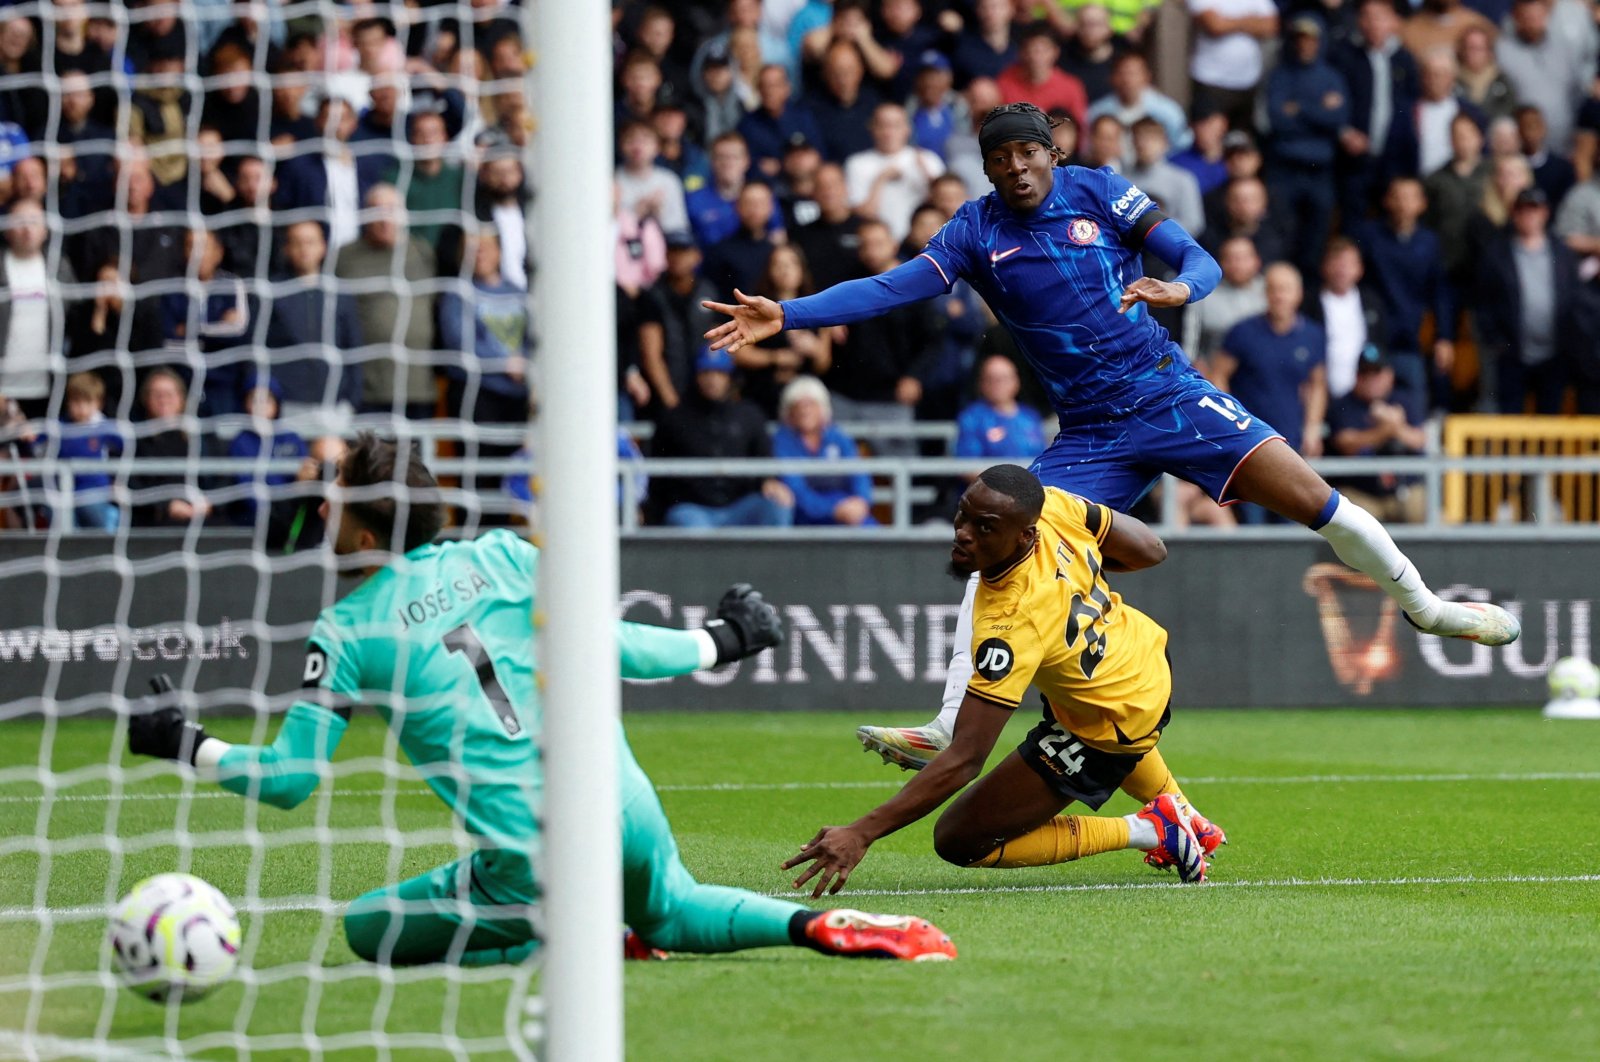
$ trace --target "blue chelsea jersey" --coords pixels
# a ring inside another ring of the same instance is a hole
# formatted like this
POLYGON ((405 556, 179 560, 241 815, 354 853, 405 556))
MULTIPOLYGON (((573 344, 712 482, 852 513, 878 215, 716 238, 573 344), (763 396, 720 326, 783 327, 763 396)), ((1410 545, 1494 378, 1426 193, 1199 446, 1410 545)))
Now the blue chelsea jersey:
POLYGON ((971 284, 1013 336, 1046 389, 1064 425, 1137 408, 1142 400, 1188 372, 1188 359, 1141 302, 1124 314, 1118 313, 1123 287, 1144 275, 1140 250, 1157 209, 1148 196, 1113 171, 1070 166, 1054 169, 1054 187, 1041 207, 1024 217, 1007 208, 994 191, 964 205, 930 241, 923 252, 951 285, 959 277, 971 284))

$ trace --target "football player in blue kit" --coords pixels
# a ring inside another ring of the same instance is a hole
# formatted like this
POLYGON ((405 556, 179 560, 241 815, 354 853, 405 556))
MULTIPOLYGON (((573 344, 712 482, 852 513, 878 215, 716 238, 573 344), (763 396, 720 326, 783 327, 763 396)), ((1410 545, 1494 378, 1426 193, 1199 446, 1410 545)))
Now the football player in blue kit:
MULTIPOLYGON (((1217 264, 1178 223, 1168 218, 1133 184, 1109 170, 1069 166, 1052 144, 1050 118, 1031 104, 1010 104, 989 112, 978 136, 992 192, 964 205, 914 259, 878 276, 838 284, 818 294, 781 303, 736 292, 736 304, 704 303, 731 318, 705 333, 714 348, 736 350, 787 329, 847 324, 947 292, 958 278, 968 281, 1010 333, 1050 396, 1061 430, 1030 468, 1043 482, 1123 512, 1131 509, 1166 472, 1196 484, 1221 504, 1253 502, 1322 534, 1343 562, 1371 577, 1421 632, 1501 646, 1520 634, 1518 619, 1492 603, 1444 601, 1433 593, 1378 520, 1334 491, 1274 429, 1203 378, 1149 310, 1197 301, 1211 292, 1221 275, 1217 264), (1179 272, 1171 282, 1142 276, 1141 255, 1147 250, 1179 272)), ((956 712, 972 671, 961 647, 970 643, 972 590, 969 583, 943 710, 934 722, 919 728, 862 727, 862 743, 905 767, 919 768, 948 743, 956 712)))

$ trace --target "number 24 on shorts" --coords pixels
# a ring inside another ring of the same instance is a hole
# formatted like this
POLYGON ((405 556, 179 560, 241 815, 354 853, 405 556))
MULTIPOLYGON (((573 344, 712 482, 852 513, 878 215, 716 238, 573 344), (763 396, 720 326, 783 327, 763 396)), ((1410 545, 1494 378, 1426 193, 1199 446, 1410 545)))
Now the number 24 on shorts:
POLYGON ((1037 743, 1040 750, 1049 761, 1056 765, 1062 774, 1069 775, 1075 774, 1084 767, 1085 759, 1083 755, 1084 747, 1072 734, 1064 730, 1056 722, 1051 731, 1040 738, 1037 743))

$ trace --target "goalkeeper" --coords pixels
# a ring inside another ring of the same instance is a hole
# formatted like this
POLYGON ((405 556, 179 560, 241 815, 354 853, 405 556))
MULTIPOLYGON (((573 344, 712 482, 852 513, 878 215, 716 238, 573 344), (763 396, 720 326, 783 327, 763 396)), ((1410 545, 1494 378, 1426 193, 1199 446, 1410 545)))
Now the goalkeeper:
MULTIPOLYGON (((359 703, 373 705, 430 788, 456 812, 479 847, 473 855, 355 899, 343 921, 351 950, 367 961, 398 965, 443 961, 471 965, 520 961, 539 945, 532 914, 539 897, 542 791, 539 743, 541 711, 533 651, 537 549, 508 531, 493 531, 474 541, 434 543, 444 519, 435 481, 415 452, 364 433, 346 455, 323 515, 339 566, 362 579, 352 592, 320 613, 308 641, 302 698, 292 705, 270 746, 234 745, 209 735, 172 705, 129 719, 130 750, 190 764, 234 793, 288 810, 313 794, 359 703)), ((954 957, 954 946, 924 919, 809 909, 742 890, 698 884, 684 867, 656 793, 620 735, 624 908, 634 955, 653 949, 713 952, 792 944, 834 954, 914 959, 954 957)), ((746 584, 724 594, 716 619, 690 632, 623 622, 617 626, 623 676, 657 679, 737 660, 782 643, 777 612, 746 584)))

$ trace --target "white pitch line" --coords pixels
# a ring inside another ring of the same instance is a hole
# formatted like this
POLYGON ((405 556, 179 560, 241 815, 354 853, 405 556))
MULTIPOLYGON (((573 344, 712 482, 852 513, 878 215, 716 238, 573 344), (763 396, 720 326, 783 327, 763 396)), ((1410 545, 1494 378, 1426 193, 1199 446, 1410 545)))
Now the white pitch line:
MULTIPOLYGON (((1211 880, 1198 888, 1240 888, 1247 889, 1466 885, 1600 883, 1600 874, 1573 875, 1439 876, 1435 877, 1359 878, 1292 878, 1245 880, 1211 880)), ((852 889, 848 887, 840 892, 840 896, 899 897, 1012 893, 1058 893, 1135 891, 1181 887, 1174 877, 1159 881, 1108 883, 1065 883, 1030 885, 960 886, 919 889, 852 889)), ((767 895, 793 897, 793 892, 774 892, 767 895)))
MULTIPOLYGON (((1575 874, 1571 875, 1436 876, 1379 878, 1322 878, 1214 879, 1199 888, 1264 889, 1289 889, 1331 887, 1356 888, 1461 885, 1600 884, 1600 874, 1575 874)), ((1140 891, 1178 888, 1181 884, 1173 877, 1138 882, 1054 883, 1027 885, 1002 884, 900 889, 847 888, 838 895, 846 897, 896 897, 1140 891)), ((67 907, 0 907, 0 921, 35 920, 81 920, 106 914, 108 907, 96 904, 67 907)), ((242 913, 253 914, 292 912, 336 913, 345 907, 344 901, 308 901, 304 897, 262 900, 237 906, 242 913)), ((798 894, 790 890, 772 890, 764 895, 785 898, 794 898, 798 894)))
MULTIPOLYGON (((1283 776, 1198 776, 1179 779, 1185 785, 1192 786, 1410 783, 1417 784, 1468 783, 1523 783, 1561 781, 1600 781, 1600 771, 1563 772, 1437 773, 1391 774, 1330 774, 1283 776)), ((903 777, 873 781, 732 782, 691 784, 664 784, 654 787, 661 792, 742 792, 854 790, 900 788, 909 778, 903 777)), ((217 789, 207 789, 190 792, 123 792, 118 801, 131 801, 237 799, 234 793, 217 789)), ((377 797, 391 791, 397 798, 430 795, 430 788, 408 785, 390 790, 367 788, 343 788, 334 790, 335 797, 377 797)), ((110 794, 83 794, 61 793, 48 798, 56 803, 106 802, 112 798, 110 794)), ((48 797, 42 794, 25 795, 0 795, 0 805, 43 803, 48 797)))

